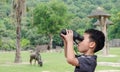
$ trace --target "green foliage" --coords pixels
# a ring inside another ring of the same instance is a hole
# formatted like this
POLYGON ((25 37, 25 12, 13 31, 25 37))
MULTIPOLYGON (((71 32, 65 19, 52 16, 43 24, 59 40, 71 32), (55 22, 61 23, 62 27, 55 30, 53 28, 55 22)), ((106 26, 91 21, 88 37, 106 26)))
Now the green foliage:
POLYGON ((47 36, 43 34, 38 34, 36 28, 32 28, 34 29, 29 29, 29 31, 27 31, 25 39, 26 37, 29 41, 30 39, 30 45, 34 45, 35 47, 35 45, 48 44, 49 40, 48 36, 47 36))
POLYGON ((7 37, 2 37, 2 41, 1 42, 2 44, 0 48, 2 50, 10 50, 8 51, 13 50, 14 50, 16 45, 14 44, 16 43, 15 40, 13 40, 7 37))
MULTIPOLYGON (((80 33, 81 34, 83 34, 84 30, 90 28, 96 28, 92 25, 96 22, 96 19, 90 19, 87 17, 92 11, 93 10, 100 6, 101 7, 103 7, 111 16, 110 20, 114 23, 112 24, 114 25, 108 26, 108 35, 109 39, 120 38, 120 20, 120 12, 119 14, 120 8, 120 0, 26 0, 26 15, 23 17, 21 27, 21 38, 24 39, 29 40, 30 42, 30 46, 34 46, 38 44, 47 44, 50 40, 46 34, 50 34, 55 35, 53 39, 54 43, 58 44, 57 45, 61 44, 61 40, 58 33, 59 33, 62 28, 66 28, 74 30, 80 33)), ((14 21, 12 17, 13 17, 12 0, 0 0, 0 33, 1 41, 0 43, 4 45, 1 46, 0 44, 0 49, 4 49, 3 48, 10 50, 15 49, 16 45, 16 25, 13 24, 15 23, 14 21), (7 40, 14 40, 12 42, 7 40), (8 45, 11 44, 13 45, 8 45), (6 48, 9 47, 11 48, 6 48), (4 41, 6 40, 6 42, 4 41)))
POLYGON ((24 48, 31 43, 30 42, 28 39, 27 39, 21 39, 21 47, 24 48))
POLYGON ((109 27, 109 31, 110 29, 109 33, 110 37, 109 35, 110 39, 116 38, 120 38, 120 12, 118 12, 113 18, 112 16, 113 24, 113 25, 109 27), (113 33, 114 33, 114 34, 113 35, 113 33))
POLYGON ((0 48, 2 45, 2 40, 0 36, 0 48))
POLYGON ((34 11, 33 9, 34 17, 33 15, 34 24, 37 28, 38 26, 38 32, 42 34, 48 35, 48 36, 50 39, 49 44, 51 49, 52 47, 52 42, 53 36, 57 33, 59 33, 62 28, 66 26, 71 18, 67 13, 68 13, 67 8, 67 6, 63 3, 65 2, 60 1, 52 0, 46 3, 41 3, 35 7, 34 11))
POLYGON ((58 32, 61 28, 67 24, 69 19, 68 18, 67 13, 67 9, 64 3, 60 1, 52 1, 54 0, 51 1, 47 3, 40 3, 34 10, 34 24, 38 26, 38 29, 40 33, 49 34, 54 34, 58 32))
POLYGON ((53 38, 53 48, 55 48, 55 46, 61 46, 62 48, 63 44, 62 40, 59 34, 55 34, 53 38))

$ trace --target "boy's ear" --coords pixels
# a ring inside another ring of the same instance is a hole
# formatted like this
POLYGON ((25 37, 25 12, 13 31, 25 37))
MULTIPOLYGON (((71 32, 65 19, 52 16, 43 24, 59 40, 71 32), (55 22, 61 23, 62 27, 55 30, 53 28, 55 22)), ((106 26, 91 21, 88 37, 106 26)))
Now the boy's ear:
POLYGON ((90 45, 89 44, 90 48, 94 48, 96 44, 94 41, 89 43, 91 44, 90 45))

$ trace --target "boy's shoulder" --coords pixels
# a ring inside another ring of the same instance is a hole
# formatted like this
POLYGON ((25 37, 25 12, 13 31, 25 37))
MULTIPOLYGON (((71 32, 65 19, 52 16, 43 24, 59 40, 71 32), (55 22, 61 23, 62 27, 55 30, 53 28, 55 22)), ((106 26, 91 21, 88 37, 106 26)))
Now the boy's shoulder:
POLYGON ((76 58, 80 58, 91 59, 95 59, 96 60, 97 59, 97 55, 87 55, 81 54, 83 55, 76 55, 75 54, 76 58))
POLYGON ((76 55, 77 59, 78 59, 79 63, 80 66, 76 66, 75 71, 73 72, 79 72, 77 71, 82 72, 94 72, 95 68, 97 64, 96 60, 97 62, 97 56, 95 55, 90 56, 86 55, 76 55))

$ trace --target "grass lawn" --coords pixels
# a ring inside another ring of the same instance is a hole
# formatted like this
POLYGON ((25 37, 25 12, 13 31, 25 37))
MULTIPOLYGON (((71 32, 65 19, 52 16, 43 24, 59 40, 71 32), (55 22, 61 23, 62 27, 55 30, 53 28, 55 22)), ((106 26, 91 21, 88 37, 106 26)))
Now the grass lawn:
MULTIPOLYGON (((18 64, 15 64, 14 61, 15 56, 15 52, 0 52, 0 72, 7 72, 5 71, 10 72, 74 72, 74 67, 68 64, 67 63, 65 59, 63 51, 62 53, 53 52, 51 53, 41 53, 42 58, 43 62, 43 67, 39 67, 38 65, 33 65, 35 64, 31 65, 29 63, 29 58, 30 52, 28 51, 22 51, 21 54, 22 59, 22 63, 18 64)), ((120 63, 120 48, 111 48, 110 51, 110 55, 112 55, 107 57, 102 55, 101 52, 97 53, 98 57, 98 63, 100 62, 105 62, 120 63)), ((98 64, 97 69, 96 67, 96 71, 103 70, 120 70, 120 66, 115 67, 117 66, 100 65, 98 64)))

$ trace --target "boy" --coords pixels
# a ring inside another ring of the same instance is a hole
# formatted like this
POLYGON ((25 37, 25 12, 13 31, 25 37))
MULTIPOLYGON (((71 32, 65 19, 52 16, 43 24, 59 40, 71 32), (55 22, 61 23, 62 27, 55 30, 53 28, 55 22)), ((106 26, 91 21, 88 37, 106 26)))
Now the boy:
POLYGON ((93 29, 89 29, 85 31, 83 36, 84 38, 84 40, 78 43, 78 50, 80 53, 84 53, 81 55, 76 57, 74 53, 73 44, 74 44, 73 39, 73 31, 71 30, 66 30, 66 35, 62 34, 61 35, 62 38, 64 42, 64 48, 65 46, 64 50, 65 56, 68 63, 74 66, 75 66, 75 68, 74 72, 94 72, 97 64, 97 56, 93 54, 96 52, 102 49, 104 46, 105 37, 103 33, 100 31, 93 29))

